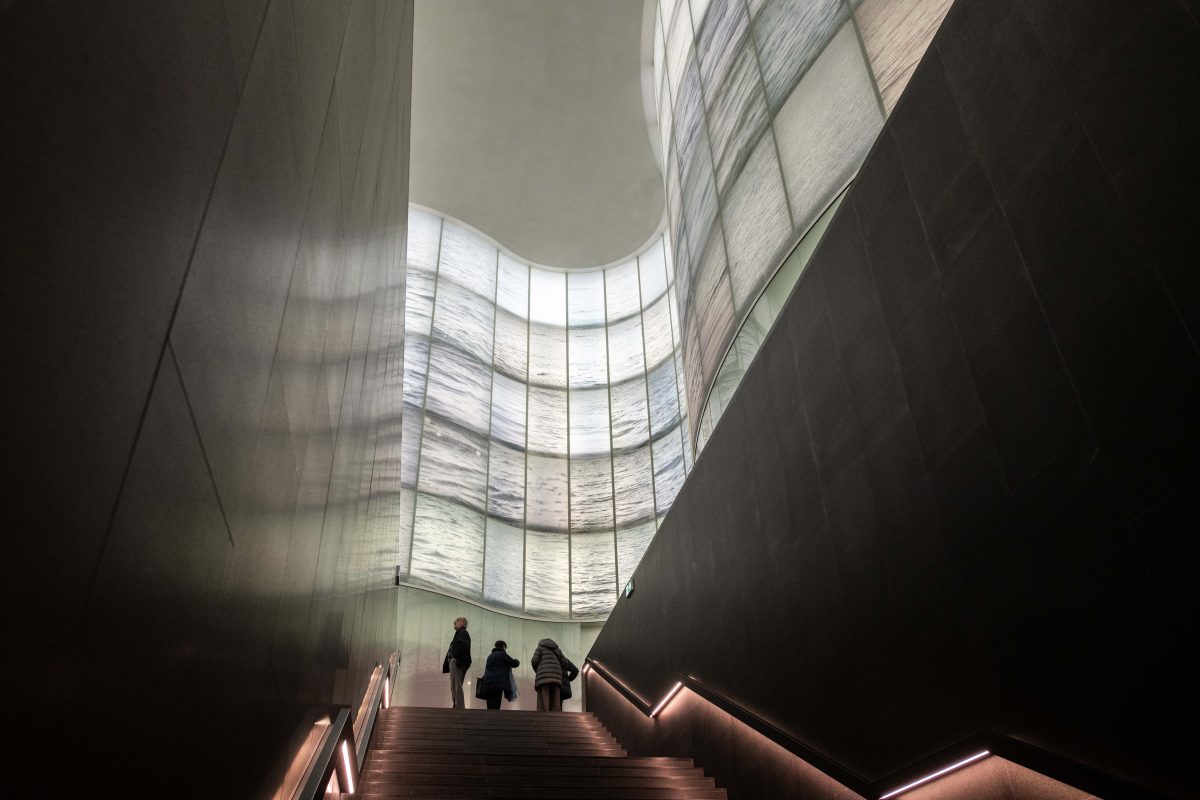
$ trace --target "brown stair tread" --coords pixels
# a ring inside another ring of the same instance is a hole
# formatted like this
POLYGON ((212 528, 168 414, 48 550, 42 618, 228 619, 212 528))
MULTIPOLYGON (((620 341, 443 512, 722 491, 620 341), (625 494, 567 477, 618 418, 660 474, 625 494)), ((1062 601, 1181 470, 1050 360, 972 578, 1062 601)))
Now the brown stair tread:
POLYGON ((381 711, 375 724, 356 797, 457 800, 553 798, 557 800, 724 800, 727 794, 686 757, 630 757, 612 735, 591 713, 553 713, 526 711, 402 707, 381 711))

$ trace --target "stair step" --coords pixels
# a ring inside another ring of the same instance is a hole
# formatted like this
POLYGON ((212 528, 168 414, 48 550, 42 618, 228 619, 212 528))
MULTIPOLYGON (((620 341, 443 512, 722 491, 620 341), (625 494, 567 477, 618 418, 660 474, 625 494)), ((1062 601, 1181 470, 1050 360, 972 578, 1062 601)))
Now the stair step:
POLYGON ((622 757, 606 756, 517 755, 505 754, 419 753, 390 753, 370 748, 365 761, 366 766, 378 763, 403 765, 410 764, 442 765, 449 762, 467 765, 502 766, 557 766, 577 768, 607 768, 616 764, 633 767, 658 767, 694 768, 691 759, 682 758, 626 756, 622 757))
POLYGON ((524 711, 398 707, 382 711, 377 719, 355 797, 379 800, 539 800, 726 800, 727 795, 687 757, 629 757, 617 739, 590 713, 553 713, 524 711))
POLYGON ((355 798, 437 798, 441 800, 476 800, 496 798, 507 800, 522 800, 526 798, 552 798, 558 800, 726 800, 727 796, 724 789, 689 789, 574 787, 493 786, 485 787, 425 787, 395 787, 364 789, 355 793, 355 798))
MULTIPOLYGON (((693 777, 704 778, 703 769, 669 766, 645 767, 629 766, 619 763, 626 759, 610 759, 617 763, 598 767, 573 767, 554 764, 547 766, 457 764, 456 774, 464 776, 482 776, 519 774, 532 777, 541 776, 559 776, 577 778, 604 776, 686 778, 693 777)), ((409 761, 380 762, 364 766, 363 774, 419 776, 424 775, 445 775, 445 763, 413 763, 409 761)))
POLYGON ((534 783, 539 786, 597 786, 646 788, 655 787, 676 789, 681 788, 716 788, 712 778, 692 776, 676 778, 662 776, 638 777, 600 775, 591 777, 586 783, 579 781, 578 776, 562 775, 530 775, 518 772, 509 774, 477 775, 443 774, 399 775, 370 771, 362 773, 361 784, 364 790, 391 785, 417 786, 421 785, 488 786, 513 785, 527 785, 534 783))

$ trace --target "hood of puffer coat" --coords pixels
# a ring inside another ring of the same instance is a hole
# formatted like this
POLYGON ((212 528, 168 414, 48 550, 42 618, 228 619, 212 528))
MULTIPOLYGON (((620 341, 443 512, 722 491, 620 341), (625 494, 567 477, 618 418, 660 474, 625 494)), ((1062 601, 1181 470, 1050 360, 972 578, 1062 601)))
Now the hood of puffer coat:
POLYGON ((551 649, 558 649, 557 643, 553 639, 547 638, 539 640, 538 645, 539 647, 543 647, 551 649))

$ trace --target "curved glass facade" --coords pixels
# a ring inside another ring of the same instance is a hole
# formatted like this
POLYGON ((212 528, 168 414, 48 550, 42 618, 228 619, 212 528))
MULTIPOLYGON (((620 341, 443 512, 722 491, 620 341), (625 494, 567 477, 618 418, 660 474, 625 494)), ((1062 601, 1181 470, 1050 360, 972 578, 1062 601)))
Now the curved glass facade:
POLYGON ((556 271, 521 261, 463 223, 412 207, 409 219, 399 573, 406 581, 482 601, 492 607, 555 619, 592 619, 605 617, 678 491, 692 462, 683 394, 680 339, 667 241, 661 237, 624 264, 592 271, 556 271))
POLYGON ((658 7, 654 46, 655 85, 668 205, 668 215, 685 355, 687 394, 694 414, 703 411, 735 337, 786 256, 853 177, 950 4, 949 0, 663 0, 658 7))

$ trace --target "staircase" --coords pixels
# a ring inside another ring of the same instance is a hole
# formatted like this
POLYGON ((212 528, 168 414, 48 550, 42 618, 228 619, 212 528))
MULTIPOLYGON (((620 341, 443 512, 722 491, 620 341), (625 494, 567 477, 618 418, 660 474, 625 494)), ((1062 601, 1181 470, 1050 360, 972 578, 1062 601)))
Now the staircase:
POLYGON ((440 800, 478 798, 554 798, 564 800, 610 798, 617 800, 725 800, 727 794, 687 758, 631 757, 591 713, 552 713, 395 707, 380 711, 360 777, 357 798, 436 798, 440 800))

